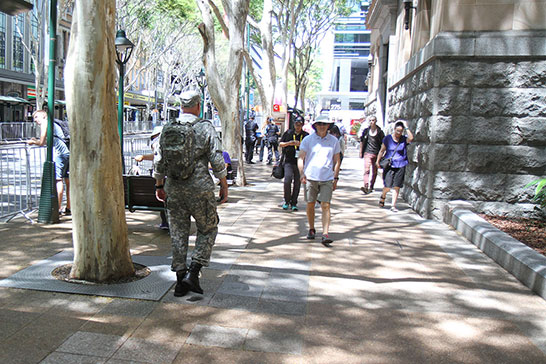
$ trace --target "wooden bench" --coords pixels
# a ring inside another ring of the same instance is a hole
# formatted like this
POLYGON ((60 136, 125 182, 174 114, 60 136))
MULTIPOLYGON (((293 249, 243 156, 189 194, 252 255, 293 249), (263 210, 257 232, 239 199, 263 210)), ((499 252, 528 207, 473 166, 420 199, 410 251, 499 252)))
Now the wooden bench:
MULTIPOLYGON (((166 210, 163 202, 157 200, 155 193, 155 180, 152 176, 142 175, 124 175, 123 179, 125 195, 125 208, 132 212, 137 210, 160 211, 166 210)), ((229 184, 233 184, 237 176, 238 160, 233 158, 232 163, 232 178, 229 184)))
POLYGON ((165 207, 163 202, 157 200, 155 193, 155 179, 150 176, 123 175, 123 179, 125 194, 125 207, 131 212, 138 210, 160 211, 164 211, 165 207))

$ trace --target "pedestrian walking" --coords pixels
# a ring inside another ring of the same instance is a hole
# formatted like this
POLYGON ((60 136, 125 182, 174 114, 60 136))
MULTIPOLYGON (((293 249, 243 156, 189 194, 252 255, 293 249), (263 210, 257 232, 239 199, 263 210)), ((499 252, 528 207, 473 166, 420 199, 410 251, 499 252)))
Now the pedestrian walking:
POLYGON ((376 165, 378 154, 381 148, 382 142, 385 136, 381 128, 377 126, 377 118, 373 116, 368 117, 369 126, 363 130, 360 139, 360 158, 364 159, 363 187, 360 188, 363 193, 366 194, 373 192, 378 170, 376 165))
POLYGON ((318 117, 312 125, 316 132, 304 138, 300 146, 300 151, 298 161, 298 166, 304 188, 307 205, 306 211, 308 220, 309 228, 307 239, 315 239, 316 232, 315 227, 315 205, 316 201, 320 201, 322 213, 322 244, 329 247, 333 240, 329 236, 330 217, 331 219, 330 206, 332 192, 336 189, 339 178, 340 164, 340 147, 338 139, 327 132, 333 123, 326 117, 318 117))
POLYGON ((273 123, 273 119, 270 117, 268 117, 266 122, 267 124, 265 128, 265 133, 266 143, 268 150, 268 165, 272 164, 273 156, 273 152, 275 155, 275 159, 278 163, 279 159, 279 153, 278 149, 279 143, 278 141, 280 132, 279 127, 273 123))
POLYGON ((303 118, 299 115, 294 121, 294 128, 286 131, 281 138, 279 145, 282 149, 284 157, 284 203, 282 207, 285 210, 290 209, 297 212, 298 208, 297 204, 301 185, 300 175, 297 161, 299 156, 301 141, 309 134, 302 130, 303 124, 303 118))
POLYGON ((342 163, 346 148, 345 138, 343 136, 338 126, 336 125, 332 125, 328 132, 332 135, 337 138, 340 144, 340 164, 342 163))
POLYGON ((395 124, 393 133, 384 137, 381 148, 377 156, 376 167, 380 168, 380 162, 383 157, 390 160, 390 164, 383 169, 383 176, 384 186, 379 203, 379 207, 384 207, 387 193, 393 188, 391 212, 398 212, 396 205, 399 194, 400 188, 403 187, 405 172, 405 167, 409 162, 407 156, 407 147, 413 140, 413 135, 406 125, 405 121, 398 120, 395 124), (408 136, 402 135, 405 130, 408 136))
POLYGON ((254 116, 251 116, 245 124, 245 132, 246 140, 245 138, 246 156, 246 162, 249 164, 254 164, 253 159, 254 148, 256 143, 257 137, 258 124, 256 122, 254 116))
POLYGON ((171 269, 176 272, 177 280, 174 293, 176 297, 183 296, 189 291, 204 293, 199 283, 199 274, 202 267, 209 265, 212 250, 218 230, 218 217, 214 193, 215 185, 208 169, 210 163, 214 176, 220 180, 220 203, 226 202, 228 197, 227 173, 220 140, 212 123, 208 120, 199 119, 201 101, 199 92, 192 90, 181 94, 180 98, 182 113, 178 120, 171 121, 164 126, 159 142, 159 149, 154 158, 154 177, 156 181, 156 197, 161 201, 166 201, 171 235, 173 255, 171 269), (191 266, 187 268, 186 263, 191 217, 195 220, 197 229, 195 246, 191 259, 191 266))
MULTIPOLYGON (((63 214, 67 216, 71 214, 69 171, 69 164, 70 152, 68 142, 68 123, 65 121, 55 120, 53 124, 53 159, 55 166, 56 187, 58 200, 59 215, 63 214), (64 185, 66 185, 66 205, 64 211, 62 209, 62 202, 64 191, 64 185)), ((33 138, 27 141, 27 145, 33 145, 44 146, 47 144, 48 116, 46 110, 37 110, 32 115, 33 120, 40 126, 40 139, 33 138)))
MULTIPOLYGON (((134 158, 136 162, 141 162, 145 160, 153 161, 155 154, 159 146, 159 136, 161 133, 163 126, 155 126, 150 137, 151 141, 151 148, 153 153, 149 154, 140 155, 136 155, 134 158)), ((160 214, 161 222, 159 228, 163 230, 169 230, 168 220, 165 211, 161 209, 160 214)))

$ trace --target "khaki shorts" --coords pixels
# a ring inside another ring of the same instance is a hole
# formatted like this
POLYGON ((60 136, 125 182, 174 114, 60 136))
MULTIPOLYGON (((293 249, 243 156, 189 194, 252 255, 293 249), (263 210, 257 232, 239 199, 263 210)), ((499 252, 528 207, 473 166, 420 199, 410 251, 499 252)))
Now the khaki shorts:
POLYGON ((312 181, 308 180, 304 187, 306 202, 313 203, 317 201, 329 203, 331 201, 333 189, 333 181, 312 181))

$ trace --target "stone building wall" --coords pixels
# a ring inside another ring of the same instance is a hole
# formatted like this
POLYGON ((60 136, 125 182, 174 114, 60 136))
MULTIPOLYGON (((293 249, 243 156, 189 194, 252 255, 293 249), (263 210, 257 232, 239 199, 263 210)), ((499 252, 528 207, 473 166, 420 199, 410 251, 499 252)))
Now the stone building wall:
POLYGON ((546 176, 546 58, 517 55, 500 57, 483 56, 458 57, 437 55, 430 57, 388 89, 388 121, 393 122, 398 119, 406 119, 411 130, 415 132, 415 140, 408 149, 409 164, 407 168, 403 198, 423 217, 441 219, 444 204, 453 200, 466 200, 472 202, 477 211, 511 216, 532 215, 536 212, 531 201, 533 189, 524 187, 528 182, 546 176))

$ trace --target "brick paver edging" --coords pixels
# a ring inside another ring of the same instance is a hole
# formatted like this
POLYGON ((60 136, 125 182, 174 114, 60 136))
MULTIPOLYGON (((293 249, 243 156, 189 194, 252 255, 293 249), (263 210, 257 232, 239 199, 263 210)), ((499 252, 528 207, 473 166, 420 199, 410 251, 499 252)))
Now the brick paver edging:
POLYGON ((520 281, 537 294, 546 300, 546 257, 532 249, 493 226, 472 211, 472 205, 464 201, 454 201, 447 204, 443 215, 445 223, 450 225, 458 231, 467 239, 475 245, 488 256, 513 275, 520 281))

